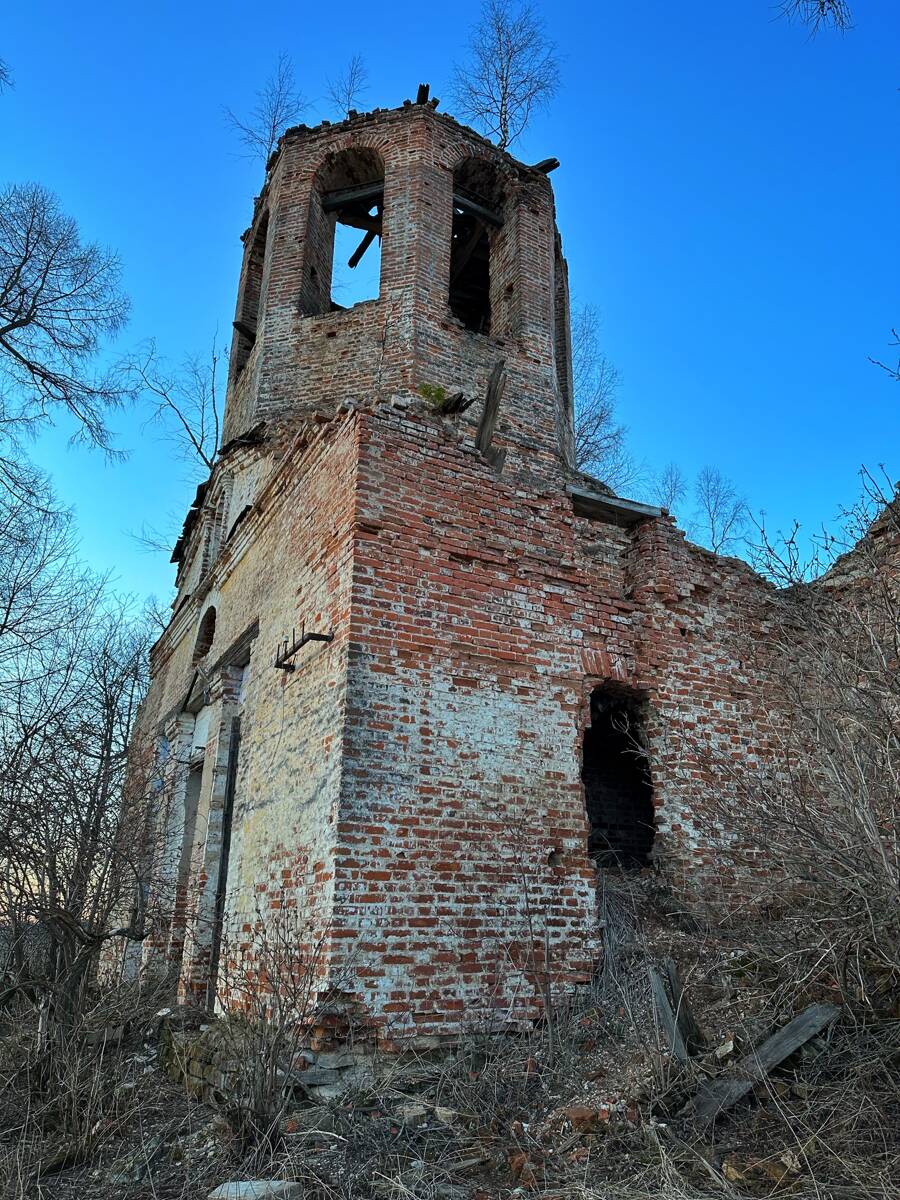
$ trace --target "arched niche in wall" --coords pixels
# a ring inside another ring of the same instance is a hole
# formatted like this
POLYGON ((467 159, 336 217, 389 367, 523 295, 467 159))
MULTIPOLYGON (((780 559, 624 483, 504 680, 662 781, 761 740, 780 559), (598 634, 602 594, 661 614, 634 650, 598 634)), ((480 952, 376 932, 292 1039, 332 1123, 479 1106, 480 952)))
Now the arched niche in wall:
POLYGON ((192 658, 192 662, 196 664, 208 654, 214 642, 216 625, 216 607, 211 605, 205 612, 199 625, 192 658))
POLYGON ((238 310, 234 325, 235 334, 232 351, 232 370, 235 377, 241 374, 255 344, 261 315, 269 221, 268 212, 263 212, 259 217, 252 231, 249 248, 246 255, 238 303, 238 310))
POLYGON ((331 154, 317 172, 310 195, 299 309, 302 315, 315 315, 345 309, 363 301, 379 298, 381 283, 381 243, 384 215, 384 163, 380 154, 372 148, 358 147, 331 154))
POLYGON ((500 335, 508 325, 507 298, 514 286, 512 265, 505 254, 506 196, 500 172, 494 164, 484 158, 470 157, 459 163, 454 170, 449 289, 449 305, 452 313, 472 332, 500 335))
POLYGON ((223 483, 221 489, 212 509, 207 515, 206 536, 203 567, 204 571, 211 569, 218 558, 227 532, 226 527, 231 489, 231 481, 227 478, 223 483))

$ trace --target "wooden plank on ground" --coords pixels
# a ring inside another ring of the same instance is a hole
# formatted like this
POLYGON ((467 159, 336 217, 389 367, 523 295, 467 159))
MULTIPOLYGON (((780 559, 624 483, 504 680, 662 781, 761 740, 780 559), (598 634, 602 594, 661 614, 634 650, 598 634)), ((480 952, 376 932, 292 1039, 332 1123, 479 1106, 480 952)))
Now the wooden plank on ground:
POLYGON ((663 961, 663 968, 668 984, 678 1027, 689 1054, 695 1054, 703 1045, 703 1035, 695 1019, 690 1005, 685 995, 677 966, 671 957, 665 957, 663 961))
POLYGON ((707 1124, 752 1090, 753 1086, 804 1044, 823 1030, 838 1017, 840 1010, 835 1006, 828 1004, 816 1004, 810 1006, 738 1063, 735 1075, 711 1081, 699 1089, 692 1099, 678 1115, 691 1117, 700 1124, 707 1124))
POLYGON ((678 1061, 684 1063, 688 1061, 689 1055, 663 981, 659 973, 651 966, 649 973, 652 993, 657 1013, 673 1053, 678 1061))

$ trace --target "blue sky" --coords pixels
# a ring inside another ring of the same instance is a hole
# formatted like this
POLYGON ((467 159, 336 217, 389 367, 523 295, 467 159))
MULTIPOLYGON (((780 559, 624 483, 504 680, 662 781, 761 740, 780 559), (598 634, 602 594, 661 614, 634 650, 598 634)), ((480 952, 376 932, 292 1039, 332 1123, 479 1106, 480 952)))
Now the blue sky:
MULTIPOLYGON (((815 37, 778 19, 768 0, 673 5, 668 1, 538 5, 563 57, 563 90, 515 149, 526 162, 556 154, 563 164, 553 177, 574 298, 601 310, 604 349, 623 375, 619 409, 634 453, 652 468, 674 459, 689 473, 715 463, 775 526, 797 517, 810 529, 855 496, 859 465, 884 463, 899 474, 897 389, 867 358, 889 356, 890 327, 899 324, 898 136, 900 9, 895 0, 857 0, 853 32, 815 37)), ((36 180, 56 191, 85 234, 119 250, 133 316, 116 349, 124 352, 151 335, 171 359, 205 351, 215 334, 229 342, 243 231, 262 178, 258 167, 240 158, 221 106, 245 112, 282 51, 292 56, 301 89, 311 98, 307 122, 330 115, 325 81, 359 52, 371 76, 365 106, 400 104, 425 79, 442 98, 478 3, 426 6, 400 1, 373 13, 371 4, 244 3, 67 4, 33 2, 5 7, 0 53, 13 70, 16 88, 0 98, 0 182, 36 180)), ((147 555, 129 535, 144 524, 176 527, 194 490, 182 465, 133 412, 116 419, 127 465, 107 465, 99 455, 67 447, 65 428, 40 437, 33 455, 52 475, 61 498, 76 508, 84 557, 134 595, 169 597, 172 572, 165 555, 147 555)))

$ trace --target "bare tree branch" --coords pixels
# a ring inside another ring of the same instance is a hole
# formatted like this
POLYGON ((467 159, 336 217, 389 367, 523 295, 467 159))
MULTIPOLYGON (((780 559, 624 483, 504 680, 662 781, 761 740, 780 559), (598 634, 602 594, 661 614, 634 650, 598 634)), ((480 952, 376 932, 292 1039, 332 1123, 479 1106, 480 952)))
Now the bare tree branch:
POLYGON ((780 12, 789 19, 795 19, 806 25, 814 35, 822 29, 833 28, 843 32, 852 28, 852 14, 848 3, 844 0, 783 0, 780 12))
MULTIPOLYGON (((900 382, 900 357, 899 355, 896 365, 891 365, 870 357, 869 361, 882 369, 894 380, 900 382)), ((895 327, 891 332, 893 340, 888 344, 893 347, 900 347, 900 335, 895 327)))
POLYGON ((219 369, 224 357, 214 338, 209 355, 205 361, 197 357, 187 357, 179 369, 173 372, 159 355, 153 341, 146 343, 140 352, 125 360, 124 366, 136 392, 145 394, 152 406, 149 422, 161 427, 164 436, 174 444, 181 458, 195 465, 199 462, 208 474, 213 468, 220 441, 222 401, 220 390, 223 373, 219 369))
POLYGON ((6 89, 14 86, 13 76, 8 65, 4 60, 0 59, 0 94, 6 89))
POLYGON ((512 0, 484 0, 479 21, 470 34, 468 63, 455 68, 453 90, 455 102, 463 118, 476 124, 489 137, 496 138, 499 148, 506 149, 523 133, 535 110, 546 106, 558 90, 560 80, 559 61, 554 43, 549 40, 535 11, 527 4, 517 7, 512 0))
POLYGON ((652 493, 657 504, 671 513, 686 494, 686 482, 679 466, 671 461, 653 478, 652 493))
POLYGON ((337 111, 346 116, 359 105, 363 93, 368 90, 368 73, 361 55, 355 54, 350 60, 344 73, 334 80, 329 80, 327 88, 329 97, 337 111))
POLYGON ((120 288, 120 263, 114 254, 95 245, 82 243, 75 222, 60 211, 57 199, 39 184, 12 185, 0 194, 0 437, 13 447, 50 417, 55 409, 65 409, 76 422, 76 436, 111 453, 111 436, 106 424, 107 411, 120 405, 128 394, 120 373, 115 369, 92 375, 90 361, 99 353, 102 338, 116 334, 124 326, 130 305, 120 288))
POLYGON ((256 102, 247 119, 241 121, 229 107, 224 109, 226 120, 235 131, 244 147, 247 157, 260 159, 266 164, 285 130, 298 119, 307 105, 307 101, 296 88, 293 65, 289 56, 281 53, 274 73, 256 94, 256 102))
POLYGON ((591 306, 582 306, 572 313, 572 356, 575 418, 574 445, 576 467, 598 478, 616 491, 633 484, 638 473, 636 465, 626 446, 626 429, 615 421, 615 399, 620 383, 619 372, 600 349, 599 332, 600 322, 596 309, 591 306))

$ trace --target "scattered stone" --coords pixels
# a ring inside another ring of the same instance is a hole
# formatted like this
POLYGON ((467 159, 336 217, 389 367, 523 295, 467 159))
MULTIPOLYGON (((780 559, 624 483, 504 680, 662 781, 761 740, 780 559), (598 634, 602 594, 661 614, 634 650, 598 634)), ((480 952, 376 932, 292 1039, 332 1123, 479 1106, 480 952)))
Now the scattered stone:
POLYGON ((397 1110, 397 1115, 405 1126, 414 1128, 426 1124, 430 1115, 430 1110, 426 1105, 412 1103, 401 1105, 397 1110))
POLYGON ((608 1106, 597 1107, 575 1104, 565 1109, 564 1115, 574 1133, 587 1133, 596 1131, 609 1121, 610 1113, 608 1106))
POLYGON ((154 1164, 162 1155, 165 1149, 164 1139, 158 1135, 149 1140, 135 1153, 115 1164, 109 1178, 110 1183, 116 1186, 141 1183, 149 1179, 154 1164))

